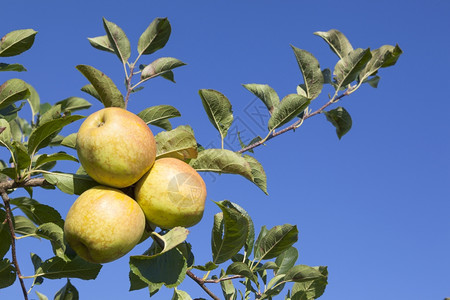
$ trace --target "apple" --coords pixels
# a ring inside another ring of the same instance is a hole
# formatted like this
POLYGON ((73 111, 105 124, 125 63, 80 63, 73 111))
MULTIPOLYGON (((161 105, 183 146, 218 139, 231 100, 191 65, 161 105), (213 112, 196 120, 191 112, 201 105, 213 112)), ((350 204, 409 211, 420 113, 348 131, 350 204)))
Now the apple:
POLYGON ((180 160, 173 158, 162 158, 155 161, 153 166, 138 182, 135 187, 135 198, 137 202, 141 207, 149 223, 151 223, 162 228, 170 229, 177 226, 188 227, 195 225, 202 219, 205 205, 206 193, 206 186, 200 175, 188 164, 180 160))
POLYGON ((118 188, 128 187, 138 181, 152 166, 155 160, 156 154, 156 143, 152 132, 145 122, 135 114, 124 109, 114 107, 110 107, 98 111, 90 115, 82 124, 78 132, 76 142, 76 147, 79 160, 88 175, 101 184, 118 188))
POLYGON ((142 210, 136 201, 118 189, 104 186, 96 186, 82 193, 73 204, 68 213, 65 221, 64 230, 65 238, 73 250, 81 257, 87 261, 95 263, 105 263, 118 259, 130 251, 140 241, 143 236, 145 227, 145 216, 142 210))

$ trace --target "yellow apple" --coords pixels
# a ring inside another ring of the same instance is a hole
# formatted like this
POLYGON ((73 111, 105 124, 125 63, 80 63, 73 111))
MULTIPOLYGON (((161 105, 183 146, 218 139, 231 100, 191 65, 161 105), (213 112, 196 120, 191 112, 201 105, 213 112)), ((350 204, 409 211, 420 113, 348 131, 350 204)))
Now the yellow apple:
POLYGON ((204 210, 206 195, 206 187, 204 182, 200 175, 188 164, 180 160, 173 158, 162 158, 156 160, 152 168, 137 183, 135 189, 135 199, 142 208, 148 221, 153 224, 162 228, 172 228, 177 226, 188 227, 192 226, 198 223, 202 218, 204 210))
POLYGON ((136 115, 124 109, 114 107, 110 107, 98 111, 90 115, 82 124, 77 135, 76 145, 78 157, 81 164, 89 176, 98 182, 104 185, 120 188, 126 187, 131 185, 138 181, 152 166, 155 160, 156 152, 156 143, 152 132, 144 121, 136 115))
POLYGON ((145 216, 142 210, 139 206, 136 201, 121 191, 114 188, 103 186, 97 186, 82 193, 73 204, 68 213, 65 221, 64 230, 65 238, 73 250, 81 257, 89 262, 98 263, 105 263, 118 259, 130 251, 141 239, 143 235, 145 227, 145 216))

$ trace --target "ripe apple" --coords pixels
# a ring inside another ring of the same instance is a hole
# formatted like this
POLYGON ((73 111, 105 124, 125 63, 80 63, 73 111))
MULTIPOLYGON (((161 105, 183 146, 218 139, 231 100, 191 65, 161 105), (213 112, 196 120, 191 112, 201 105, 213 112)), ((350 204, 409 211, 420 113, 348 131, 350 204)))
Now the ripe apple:
POLYGON ((143 235, 145 227, 145 216, 142 210, 139 206, 136 201, 121 191, 110 187, 102 186, 97 186, 82 193, 73 204, 67 215, 64 227, 65 238, 69 244, 78 255, 89 262, 98 263, 105 263, 118 259, 130 251, 141 239, 143 235))
POLYGON ((206 195, 206 187, 204 182, 200 175, 188 164, 180 160, 173 158, 162 158, 156 160, 152 168, 137 183, 135 189, 135 199, 141 207, 148 221, 153 224, 162 228, 172 228, 177 226, 188 227, 192 226, 198 223, 202 218, 204 210, 206 195))
POLYGON ((150 169, 154 162, 156 154, 156 143, 152 132, 144 121, 136 115, 124 109, 114 107, 110 107, 98 111, 90 115, 82 124, 77 135, 76 145, 78 157, 81 164, 89 176, 98 182, 104 185, 120 188, 130 186, 136 182, 150 169))

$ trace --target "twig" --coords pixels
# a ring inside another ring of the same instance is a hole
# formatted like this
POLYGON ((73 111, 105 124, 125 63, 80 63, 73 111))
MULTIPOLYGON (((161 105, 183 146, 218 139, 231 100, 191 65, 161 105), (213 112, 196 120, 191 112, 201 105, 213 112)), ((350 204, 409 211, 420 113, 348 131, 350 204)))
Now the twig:
POLYGON ((189 270, 185 273, 198 284, 212 299, 216 300, 220 300, 220 298, 218 297, 210 290, 205 286, 205 282, 207 282, 201 278, 198 277, 189 270))
POLYGON ((244 278, 244 276, 240 275, 235 275, 231 276, 217 279, 212 279, 204 280, 204 283, 218 283, 224 281, 236 279, 240 278, 244 278))
POLYGON ((28 295, 22 276, 17 259, 16 253, 15 240, 15 234, 14 227, 12 219, 12 214, 10 204, 10 199, 5 189, 0 189, 0 193, 4 203, 5 207, 6 214, 6 218, 10 232, 11 238, 11 250, 13 263, 16 269, 16 273, 20 283, 24 297, 25 300, 28 300, 28 295))

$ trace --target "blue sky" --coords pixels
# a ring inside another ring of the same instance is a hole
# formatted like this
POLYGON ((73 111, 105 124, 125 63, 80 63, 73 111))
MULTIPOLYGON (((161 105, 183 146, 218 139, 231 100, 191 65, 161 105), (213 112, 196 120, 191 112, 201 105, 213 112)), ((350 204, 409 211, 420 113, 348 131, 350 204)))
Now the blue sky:
MULTIPOLYGON (((338 59, 314 32, 336 28, 343 32, 355 47, 375 49, 385 44, 398 44, 405 51, 395 67, 380 70, 381 79, 378 89, 365 86, 341 102, 353 117, 353 129, 339 141, 331 124, 322 115, 311 118, 296 132, 282 135, 256 150, 254 155, 263 165, 267 174, 269 195, 265 195, 248 181, 238 176, 222 176, 203 174, 208 190, 208 199, 204 219, 192 229, 188 240, 193 246, 197 265, 211 260, 209 237, 214 216, 219 210, 210 200, 230 200, 244 207, 252 217, 258 230, 263 225, 297 224, 300 232, 296 246, 300 253, 298 263, 312 265, 327 265, 329 269, 329 284, 322 299, 442 299, 450 296, 449 272, 450 224, 448 213, 450 209, 450 127, 447 120, 450 106, 446 89, 450 83, 448 75, 449 57, 450 3, 443 0, 417 1, 380 1, 375 2, 347 1, 330 1, 238 2, 219 3, 208 1, 160 3, 145 1, 95 3, 48 1, 44 3, 17 1, 3 2, 0 23, 0 36, 15 29, 32 28, 39 31, 33 49, 20 56, 1 60, 9 63, 18 62, 27 66, 28 73, 0 73, 1 83, 14 76, 33 84, 43 101, 53 103, 71 96, 83 97, 95 104, 86 114, 102 108, 94 99, 79 90, 87 81, 74 67, 79 64, 89 64, 103 71, 122 87, 123 69, 115 56, 92 48, 86 38, 103 35, 102 16, 119 25, 127 34, 134 48, 141 33, 155 17, 168 17, 172 26, 172 34, 167 46, 150 57, 143 57, 142 64, 163 56, 176 57, 189 65, 175 70, 176 85, 160 78, 148 82, 145 89, 131 99, 129 109, 136 113, 149 106, 161 104, 173 105, 181 111, 183 117, 174 120, 173 125, 191 124, 199 143, 219 147, 219 136, 204 114, 197 90, 204 88, 218 89, 231 100, 236 121, 234 130, 261 135, 265 132, 262 123, 267 116, 255 114, 260 104, 240 85, 247 83, 268 83, 282 96, 293 93, 302 77, 289 44, 310 51, 317 57, 322 67, 333 68, 338 59)), ((148 291, 128 292, 128 257, 105 265, 96 281, 72 280, 82 299, 146 299, 148 291)), ((29 251, 48 259, 51 254, 50 244, 45 241, 21 241, 17 244, 23 274, 32 274, 29 251)), ((61 193, 36 190, 35 198, 43 203, 55 206, 64 216, 76 197, 61 193)), ((65 281, 46 281, 34 289, 52 298, 65 281)), ((0 291, 0 299, 20 299, 20 287, 16 285, 0 291)), ((207 297, 189 278, 179 288, 190 292, 193 297, 207 297)), ((319 108, 331 90, 325 90, 312 107, 319 108)), ((73 163, 59 165, 60 170, 75 171, 78 166, 73 163)), ((236 151, 238 144, 231 136, 227 140, 229 148, 236 151)), ((168 299, 171 293, 163 291, 156 299, 168 299)), ((143 244, 130 253, 139 254, 146 248, 143 244)), ((76 131, 79 123, 67 131, 76 131)))

